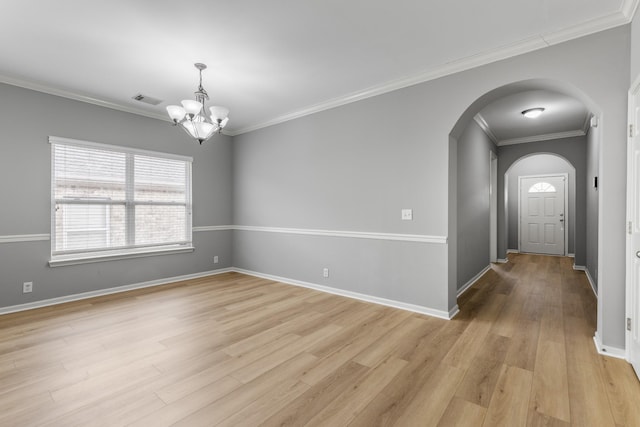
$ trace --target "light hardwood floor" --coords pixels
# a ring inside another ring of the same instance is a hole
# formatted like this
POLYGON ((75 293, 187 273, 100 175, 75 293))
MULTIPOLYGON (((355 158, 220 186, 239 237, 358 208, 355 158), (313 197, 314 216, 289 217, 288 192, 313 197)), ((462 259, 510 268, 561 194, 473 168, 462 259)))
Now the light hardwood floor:
POLYGON ((597 355, 592 339, 595 329, 596 301, 583 273, 573 271, 568 258, 511 254, 509 264, 496 265, 460 299, 461 313, 453 320, 447 321, 233 273, 8 315, 0 316, 0 426, 215 426, 380 426, 640 426, 640 385, 627 362, 597 355))

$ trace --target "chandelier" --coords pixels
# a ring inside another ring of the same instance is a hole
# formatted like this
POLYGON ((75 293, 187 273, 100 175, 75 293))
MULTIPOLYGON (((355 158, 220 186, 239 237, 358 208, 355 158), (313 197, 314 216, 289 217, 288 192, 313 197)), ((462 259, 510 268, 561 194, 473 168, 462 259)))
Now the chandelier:
POLYGON ((228 122, 228 108, 220 106, 213 106, 209 107, 210 116, 206 116, 205 103, 210 98, 202 85, 202 71, 208 67, 204 64, 200 63, 193 64, 199 71, 200 78, 199 85, 195 93, 195 100, 185 100, 181 101, 182 106, 174 105, 166 106, 169 116, 175 125, 180 125, 187 133, 201 144, 209 139, 215 132, 220 133, 228 122))

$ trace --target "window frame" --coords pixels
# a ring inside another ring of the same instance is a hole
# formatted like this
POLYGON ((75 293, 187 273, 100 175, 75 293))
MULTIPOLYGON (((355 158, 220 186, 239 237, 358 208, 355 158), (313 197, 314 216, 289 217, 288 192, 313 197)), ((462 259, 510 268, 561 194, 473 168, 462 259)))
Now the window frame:
POLYGON ((51 202, 51 241, 49 266, 53 267, 121 259, 144 257, 176 253, 193 252, 192 199, 192 157, 120 146, 53 136, 49 136, 49 142, 51 146, 50 196, 51 202), (63 201, 55 199, 55 145, 75 146, 81 148, 96 149, 120 153, 126 155, 125 199, 116 201, 103 199, 99 201, 91 198, 80 198, 63 201), (83 250, 56 251, 56 240, 64 238, 64 230, 59 237, 56 233, 56 206, 60 204, 97 204, 109 208, 113 205, 120 205, 125 207, 125 234, 126 246, 116 248, 103 248, 83 250), (163 201, 143 201, 135 199, 133 162, 136 155, 159 159, 165 159, 181 161, 185 163, 185 202, 163 201), (135 206, 185 206, 185 231, 184 240, 179 242, 141 245, 134 245, 135 233, 135 206))
POLYGON ((536 193, 540 194, 549 193, 556 193, 557 191, 554 185, 548 182, 544 181, 539 181, 531 186, 528 190, 529 195, 530 194, 534 194, 536 193))

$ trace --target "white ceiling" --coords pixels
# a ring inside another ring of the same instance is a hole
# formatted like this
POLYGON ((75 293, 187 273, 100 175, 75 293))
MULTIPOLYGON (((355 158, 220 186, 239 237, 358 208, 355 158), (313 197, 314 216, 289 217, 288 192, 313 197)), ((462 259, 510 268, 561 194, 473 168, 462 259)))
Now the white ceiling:
POLYGON ((475 120, 495 143, 499 145, 504 145, 585 135, 590 123, 591 114, 582 102, 571 97, 549 90, 540 89, 521 91, 505 96, 487 105, 476 115, 475 120), (545 108, 544 112, 538 117, 533 119, 524 117, 521 113, 529 108, 545 108))
POLYGON ((212 99, 211 103, 230 107, 229 134, 236 134, 454 72, 629 22, 639 0, 474 0, 443 2, 419 0, 316 0, 176 1, 158 0, 26 0, 22 2, 3 1, 0 7, 0 81, 108 106, 153 117, 165 118, 165 106, 191 97, 197 85, 197 72, 192 63, 203 62, 209 66, 202 81, 212 99), (130 99, 139 93, 165 101, 158 106, 150 106, 130 99))

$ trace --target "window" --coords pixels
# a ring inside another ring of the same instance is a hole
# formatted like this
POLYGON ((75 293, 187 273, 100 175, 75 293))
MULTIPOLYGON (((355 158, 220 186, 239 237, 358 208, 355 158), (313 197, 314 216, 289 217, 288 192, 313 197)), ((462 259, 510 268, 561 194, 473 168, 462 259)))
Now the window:
POLYGON ((54 266, 134 256, 146 256, 159 253, 193 251, 191 233, 191 158, 69 139, 49 137, 52 148, 52 209, 51 258, 50 265, 54 266))
POLYGON ((546 182, 539 182, 530 187, 531 188, 527 191, 530 193, 547 193, 556 192, 556 191, 555 187, 551 184, 546 182))
POLYGON ((62 232, 59 240, 64 248, 71 250, 86 250, 95 247, 106 247, 109 240, 109 205, 89 205, 71 204, 60 208, 63 224, 60 229, 62 232))

